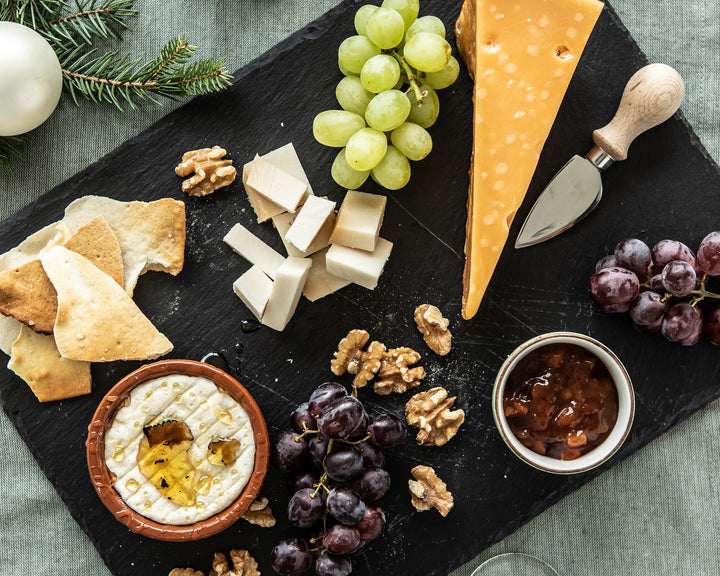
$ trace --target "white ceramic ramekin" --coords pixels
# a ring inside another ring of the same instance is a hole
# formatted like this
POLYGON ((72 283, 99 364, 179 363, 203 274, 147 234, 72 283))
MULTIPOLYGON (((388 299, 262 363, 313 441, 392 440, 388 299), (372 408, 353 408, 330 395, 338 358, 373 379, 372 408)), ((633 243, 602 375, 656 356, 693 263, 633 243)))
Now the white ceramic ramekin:
POLYGON ((496 425, 504 441, 513 452, 526 463, 542 471, 559 474, 567 474, 583 472, 594 468, 607 461, 622 445, 629 433, 633 421, 635 406, 634 393, 631 380, 624 366, 614 353, 602 343, 586 335, 569 332, 554 332, 540 335, 527 341, 514 350, 500 368, 494 384, 492 409, 496 425), (511 430, 503 409, 503 397, 508 376, 522 358, 535 349, 553 343, 563 343, 581 346, 599 358, 607 368, 617 390, 618 396, 618 415, 615 425, 606 439, 599 445, 585 454, 573 460, 562 460, 538 454, 522 444, 511 430))

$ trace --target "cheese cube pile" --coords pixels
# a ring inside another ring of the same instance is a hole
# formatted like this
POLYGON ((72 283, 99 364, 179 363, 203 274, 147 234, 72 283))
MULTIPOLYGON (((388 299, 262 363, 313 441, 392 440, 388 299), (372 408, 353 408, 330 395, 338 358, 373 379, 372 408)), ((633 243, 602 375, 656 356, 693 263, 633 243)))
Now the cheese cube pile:
POLYGON ((265 243, 241 224, 235 224, 223 239, 231 248, 251 263, 252 267, 233 283, 233 290, 259 321, 281 332, 291 320, 302 294, 310 301, 316 301, 352 283, 371 289, 375 289, 392 249, 392 243, 379 237, 387 197, 349 190, 336 216, 336 202, 315 196, 292 143, 261 156, 257 156, 243 167, 243 181, 248 198, 259 223, 271 220, 283 243, 287 256, 281 254, 265 243))

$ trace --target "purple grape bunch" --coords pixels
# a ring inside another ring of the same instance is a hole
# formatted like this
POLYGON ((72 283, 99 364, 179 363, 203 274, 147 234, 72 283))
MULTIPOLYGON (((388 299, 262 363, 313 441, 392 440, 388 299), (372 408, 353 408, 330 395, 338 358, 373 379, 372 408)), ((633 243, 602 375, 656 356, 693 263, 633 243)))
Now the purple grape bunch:
POLYGON ((326 382, 315 388, 307 402, 299 405, 290 416, 291 430, 282 433, 272 447, 271 460, 280 471, 288 475, 287 486, 292 495, 287 508, 289 522, 300 528, 317 528, 315 535, 308 539, 292 537, 281 541, 272 549, 271 558, 273 569, 282 576, 296 576, 308 570, 314 565, 317 576, 347 576, 352 570, 351 554, 358 551, 381 534, 386 522, 385 513, 377 503, 390 489, 390 476, 384 468, 385 460, 383 449, 400 444, 406 437, 405 422, 393 414, 382 414, 370 420, 361 401, 337 382, 326 382))
POLYGON ((590 280, 590 293, 592 298, 605 312, 616 313, 628 312, 635 327, 642 332, 660 332, 667 340, 687 346, 695 344, 703 334, 715 345, 720 345, 720 305, 704 313, 699 305, 702 301, 720 298, 720 294, 709 291, 707 285, 711 278, 720 277, 720 230, 709 233, 701 242, 696 254, 686 245, 679 241, 667 239, 659 242, 651 249, 642 240, 631 238, 621 241, 616 247, 614 253, 603 257, 596 263, 595 271, 590 280))

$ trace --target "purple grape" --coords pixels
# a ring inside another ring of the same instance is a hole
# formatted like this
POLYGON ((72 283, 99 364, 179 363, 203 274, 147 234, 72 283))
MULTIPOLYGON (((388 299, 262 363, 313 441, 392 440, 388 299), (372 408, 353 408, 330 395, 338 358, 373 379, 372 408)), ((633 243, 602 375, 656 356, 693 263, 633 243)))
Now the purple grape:
POLYGON ((361 520, 365 512, 365 504, 357 493, 349 488, 341 486, 331 490, 327 496, 326 503, 329 512, 340 524, 352 525, 361 520))
POLYGON ((348 576, 352 571, 352 567, 351 560, 345 555, 336 555, 331 553, 327 550, 322 550, 318 556, 315 565, 315 569, 317 576, 348 576))
POLYGON ((643 241, 634 238, 630 238, 622 241, 616 246, 614 254, 617 267, 625 268, 634 272, 639 278, 645 278, 652 260, 652 254, 650 248, 643 241))
POLYGON ((655 292, 659 294, 665 294, 666 290, 662 282, 662 273, 652 275, 650 282, 650 290, 655 292))
POLYGON ((363 438, 367 435, 366 431, 369 420, 367 413, 363 410, 363 416, 360 423, 358 425, 348 436, 348 440, 354 441, 359 440, 363 438))
POLYGON ((660 273, 669 262, 680 260, 690 263, 694 267, 696 263, 696 258, 692 251, 686 245, 679 241, 666 239, 659 242, 652 248, 652 258, 655 270, 655 273, 660 273))
POLYGON ((328 438, 333 439, 346 437, 357 428, 363 419, 364 409, 361 403, 356 397, 350 396, 346 396, 335 399, 324 407, 318 418, 318 427, 321 433, 328 438))
POLYGON ((703 331, 703 316, 702 312, 699 308, 695 308, 699 316, 697 324, 694 331, 686 338, 680 341, 680 344, 684 346, 690 346, 696 344, 699 340, 703 331))
POLYGON ((645 291, 640 293, 631 305, 629 312, 633 323, 639 326, 650 326, 660 321, 667 310, 668 306, 667 302, 663 301, 663 297, 658 293, 651 291, 645 291))
POLYGON ((704 334, 710 341, 713 345, 720 345, 720 307, 715 307, 706 317, 704 323, 704 334))
POLYGON ((358 529, 361 540, 366 541, 371 541, 377 538, 384 528, 386 519, 383 511, 380 507, 370 504, 366 506, 365 516, 354 526, 358 529))
POLYGON ((351 483, 351 487, 355 490, 363 501, 368 502, 375 502, 387 493, 390 487, 391 481, 390 476, 387 471, 381 468, 371 466, 363 469, 359 476, 351 483))
POLYGON ((316 492, 313 488, 302 488, 291 496, 288 506, 287 512, 289 521, 296 526, 301 527, 310 527, 322 517, 324 510, 324 502, 321 494, 316 492))
POLYGON ((344 449, 332 452, 326 455, 323 461, 323 469, 329 478, 337 482, 346 482, 356 477, 363 469, 362 456, 356 449, 344 449))
POLYGON ((697 277, 694 268, 690 263, 680 260, 668 262, 662 272, 662 283, 666 290, 675 296, 680 297, 688 296, 695 289, 697 277))
POLYGON ((383 414, 373 419, 369 424, 367 430, 370 436, 370 442, 381 448, 394 446, 401 443, 404 439, 406 434, 406 428, 404 422, 396 416, 391 414, 383 414))
POLYGON ((644 333, 656 333, 660 331, 662 327, 662 323, 664 316, 655 322, 651 324, 646 326, 640 325, 633 323, 633 325, 639 332, 644 333))
POLYGON ((333 401, 341 397, 347 396, 347 392, 343 385, 336 382, 325 382, 316 388, 311 395, 308 403, 310 413, 317 418, 325 407, 333 401))
POLYGON ((323 544, 328 551, 336 555, 342 555, 351 553, 360 545, 361 541, 358 529, 349 525, 337 524, 328 530, 323 539, 323 544))
POLYGON ((273 569, 282 576, 297 576, 310 568, 313 562, 313 558, 308 544, 305 540, 298 538, 289 538, 279 542, 272 550, 271 555, 271 561, 273 569))
POLYGON ((610 254, 612 255, 607 255, 602 258, 598 260, 595 266, 595 272, 598 272, 603 269, 608 268, 614 267, 618 266, 614 254, 610 254))
POLYGON ((382 450, 373 444, 367 441, 365 441, 356 445, 356 449, 358 449, 362 458, 363 466, 376 466, 382 468, 385 464, 385 456, 382 450))
POLYGON ((304 437, 300 439, 295 431, 285 431, 272 446, 271 451, 271 460, 276 468, 281 472, 286 474, 299 468, 305 461, 308 454, 308 446, 304 437))
POLYGON ((590 278, 590 291, 592 299, 602 307, 604 311, 612 313, 623 313, 629 310, 630 305, 639 293, 639 283, 638 278, 632 271, 619 267, 611 267, 597 272, 590 278))
POLYGON ((697 260, 698 266, 701 271, 711 276, 716 276, 720 275, 720 231, 714 231, 709 234, 702 240, 698 249, 697 260))
POLYGON ((320 434, 318 434, 308 440, 308 449, 311 463, 318 471, 323 469, 322 463, 327 453, 329 443, 328 439, 320 434))
POLYGON ((320 482, 320 473, 308 466, 305 466, 289 474, 286 480, 286 484, 290 493, 294 493, 303 488, 313 488, 320 482))
POLYGON ((661 332, 666 339, 673 342, 680 342, 691 336, 696 329, 697 325, 700 320, 700 314, 697 309, 686 302, 680 302, 669 308, 663 320, 661 332))
POLYGON ((306 430, 317 430, 317 422, 310 412, 308 403, 303 403, 294 410, 291 415, 291 423, 293 430, 299 433, 303 433, 306 430))

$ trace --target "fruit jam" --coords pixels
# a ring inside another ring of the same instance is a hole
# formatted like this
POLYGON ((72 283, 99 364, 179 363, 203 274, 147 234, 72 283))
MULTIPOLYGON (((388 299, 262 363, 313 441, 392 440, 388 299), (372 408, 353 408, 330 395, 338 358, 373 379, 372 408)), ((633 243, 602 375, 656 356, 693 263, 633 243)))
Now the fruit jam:
POLYGON ((618 396, 616 388, 605 365, 593 354, 578 345, 559 343, 539 347, 522 358, 511 372, 506 383, 503 401, 504 412, 512 431, 522 444, 539 454, 562 460, 572 460, 590 451, 604 441, 614 426, 618 415, 618 396))

